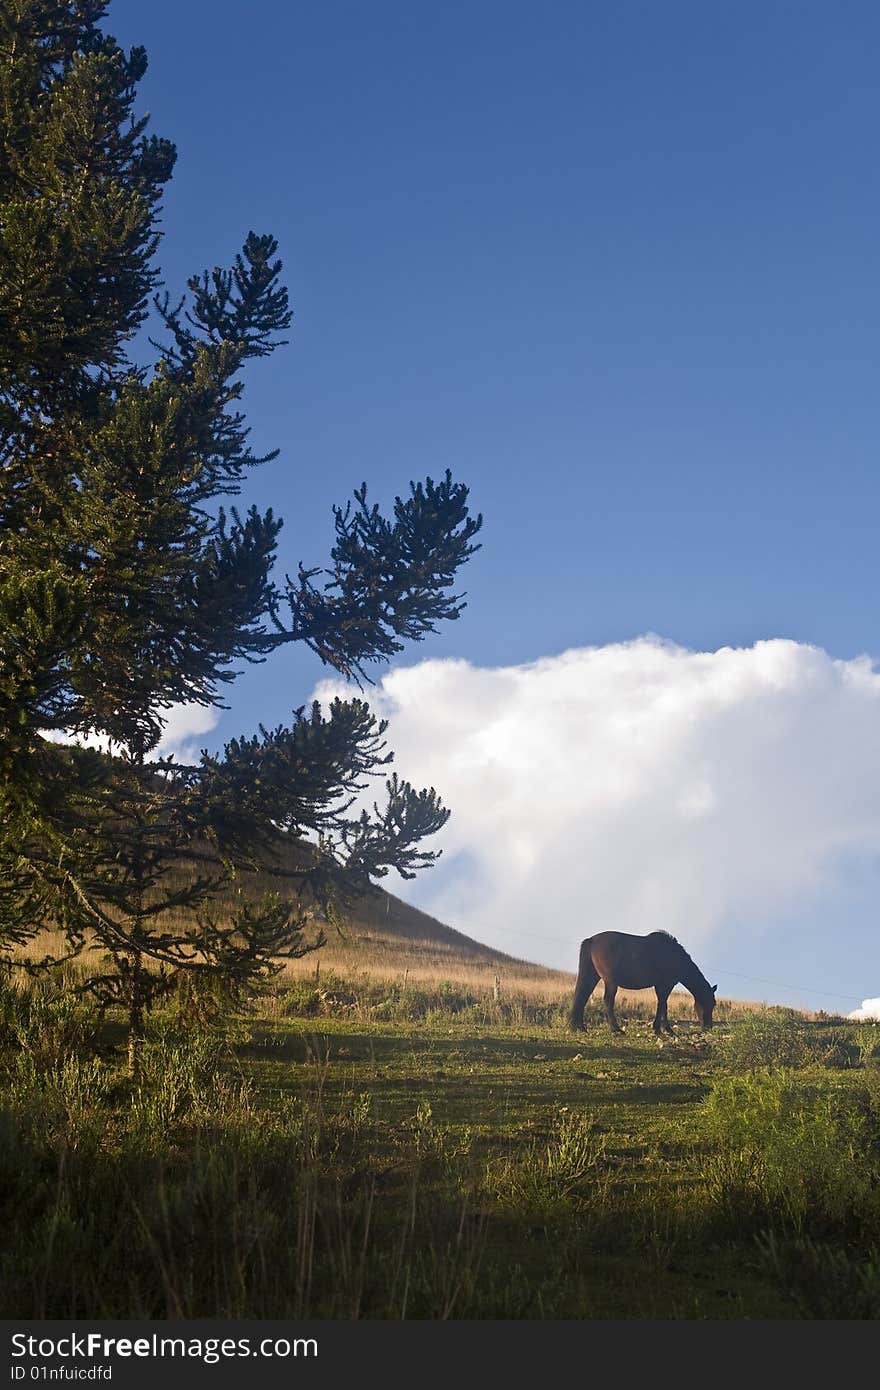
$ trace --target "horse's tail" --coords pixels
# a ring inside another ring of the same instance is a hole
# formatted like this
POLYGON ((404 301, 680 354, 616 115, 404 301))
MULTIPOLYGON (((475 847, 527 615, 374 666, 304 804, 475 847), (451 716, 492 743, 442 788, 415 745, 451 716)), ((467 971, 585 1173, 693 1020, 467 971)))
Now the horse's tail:
POLYGON ((581 943, 579 961, 579 970, 573 1002, 569 1020, 570 1027, 574 1030, 582 1030, 584 1026, 583 1020, 584 1008, 599 979, 599 974, 593 963, 591 952, 592 938, 587 938, 581 943))

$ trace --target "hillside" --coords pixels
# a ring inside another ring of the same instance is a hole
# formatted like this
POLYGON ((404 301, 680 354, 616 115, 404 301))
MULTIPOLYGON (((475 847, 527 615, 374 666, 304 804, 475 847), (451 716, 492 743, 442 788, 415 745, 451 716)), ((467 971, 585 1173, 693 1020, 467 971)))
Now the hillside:
MULTIPOLYGON (((380 887, 359 899, 340 928, 325 923, 326 944, 321 950, 287 966, 292 975, 332 972, 348 977, 359 973, 370 977, 429 982, 446 979, 493 989, 496 977, 510 989, 559 994, 573 990, 574 975, 520 959, 483 944, 422 911, 380 887)), ((255 886, 272 886, 269 875, 255 877, 255 886)))
MULTIPOLYGON (((496 976, 510 984, 515 978, 518 988, 554 989, 557 993, 573 989, 575 975, 518 959, 481 943, 377 886, 358 900, 339 926, 316 918, 315 933, 322 928, 327 942, 321 949, 287 965, 286 971, 297 976, 332 972, 349 978, 358 973, 374 978, 431 982, 446 979, 493 988, 496 976)), ((269 891, 284 895, 285 885, 293 882, 269 871, 241 874, 237 885, 247 898, 256 898, 269 891)), ((282 875, 298 874, 309 861, 305 842, 289 839, 276 862, 282 875)), ((222 919, 225 910, 231 914, 234 901, 231 894, 214 902, 213 911, 222 919)))
MULTIPOLYGON (((338 975, 350 980, 360 976, 371 979, 431 983, 446 980, 490 991, 496 988, 496 978, 506 990, 547 998, 558 998, 573 991, 575 975, 528 962, 478 942, 377 886, 358 900, 339 926, 316 918, 312 935, 323 929, 327 941, 321 949, 285 964, 284 973, 293 977, 338 975)), ((238 886, 249 899, 267 892, 284 893, 285 881, 268 872, 241 874, 238 886)), ((58 933, 49 928, 20 954, 37 959, 48 953, 64 953, 58 933)), ((286 872, 303 867, 303 848, 292 841, 280 862, 286 872)), ((219 896, 212 904, 212 912, 219 920, 230 916, 236 904, 231 893, 219 896)), ((179 886, 190 878, 190 873, 182 870, 174 872, 166 886, 179 886)), ((170 923, 190 924, 191 917, 179 911, 171 914, 170 923)))

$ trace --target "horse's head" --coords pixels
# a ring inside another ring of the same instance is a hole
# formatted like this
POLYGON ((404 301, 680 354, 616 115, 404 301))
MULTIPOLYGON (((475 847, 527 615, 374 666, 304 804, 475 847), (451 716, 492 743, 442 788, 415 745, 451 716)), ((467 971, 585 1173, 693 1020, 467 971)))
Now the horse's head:
POLYGON ((695 1010, 698 1019, 703 1029, 708 1031, 713 1025, 713 1012, 716 1000, 717 985, 707 986, 706 992, 694 996, 695 1010))

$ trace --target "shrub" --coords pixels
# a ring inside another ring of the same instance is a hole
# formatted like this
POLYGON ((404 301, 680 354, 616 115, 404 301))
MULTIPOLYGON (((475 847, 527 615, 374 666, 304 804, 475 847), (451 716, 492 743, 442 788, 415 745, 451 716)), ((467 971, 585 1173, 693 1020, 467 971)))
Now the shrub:
POLYGON ((21 987, 4 981, 0 995, 0 1032, 4 1046, 12 1052, 22 1051, 31 1058, 38 1071, 57 1067, 73 1055, 87 1053, 94 1049, 100 1024, 95 1012, 74 991, 50 977, 45 977, 37 983, 28 982, 21 987))
POLYGON ((746 1073, 766 1068, 796 1068, 805 1066, 817 1060, 817 1047, 802 1018, 793 1012, 774 1009, 765 1009, 748 1014, 736 1024, 730 1035, 724 1040, 724 1059, 731 1070, 746 1073))
POLYGON ((214 1109, 212 1098, 223 1053, 223 1045, 206 1033, 197 1032, 188 1037, 181 1037, 167 1018, 150 1020, 148 1036, 142 1049, 138 1082, 132 1095, 131 1122, 134 1131, 154 1140, 159 1140, 174 1123, 193 1112, 203 1115, 214 1109))
POLYGON ((520 1210, 545 1210, 562 1202, 567 1205, 589 1184, 594 1183, 602 1170, 605 1153, 605 1137, 597 1131, 594 1116, 574 1113, 564 1106, 555 1118, 549 1138, 531 1141, 524 1152, 490 1164, 486 1176, 486 1191, 501 1205, 520 1210))
POLYGON ((26 1129, 36 1140, 54 1149, 75 1149, 94 1147, 99 1143, 104 1128, 104 1107, 110 1091, 110 1077, 106 1066, 96 1057, 81 1058, 73 1054, 49 1066, 40 1066, 29 1052, 20 1052, 12 1061, 7 1077, 6 1095, 11 1110, 17 1112, 26 1129))
POLYGON ((717 1211, 734 1224, 771 1225, 777 1222, 798 1229, 808 1223, 814 1228, 847 1226, 876 1211, 880 1170, 880 1119, 868 1091, 828 1080, 812 1082, 791 1072, 770 1071, 745 1077, 727 1077, 716 1082, 703 1104, 707 1125, 719 1149, 707 1166, 708 1190, 717 1211))
POLYGON ((313 1017, 319 1014, 322 1006, 321 991, 308 980, 300 979, 294 981, 279 994, 281 1016, 294 1016, 313 1017))
POLYGON ((846 1070, 859 1067, 863 1062, 861 1050, 858 1042, 845 1030, 836 1030, 821 1041, 817 1041, 818 1059, 824 1067, 846 1070))
POLYGON ((880 1060, 880 1028, 877 1024, 867 1023, 852 1030, 851 1035, 853 1043, 858 1049, 860 1062, 864 1064, 880 1060))

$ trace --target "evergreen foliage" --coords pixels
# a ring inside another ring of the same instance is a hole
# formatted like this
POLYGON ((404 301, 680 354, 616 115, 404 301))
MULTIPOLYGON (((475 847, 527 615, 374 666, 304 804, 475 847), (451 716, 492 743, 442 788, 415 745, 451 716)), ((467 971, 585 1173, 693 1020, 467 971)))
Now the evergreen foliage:
POLYGON ((436 857, 418 846, 448 817, 436 794, 388 776, 384 804, 357 815, 351 806, 367 777, 388 762, 380 723, 362 698, 295 710, 290 726, 261 730, 188 767, 155 755, 171 708, 182 703, 214 705, 242 662, 264 660, 281 644, 302 641, 327 665, 360 684, 369 669, 461 613, 454 576, 473 551, 482 519, 468 515, 467 489, 447 476, 414 484, 386 519, 361 487, 348 506, 334 508, 336 538, 328 568, 304 566, 280 587, 272 576, 281 519, 230 503, 256 464, 240 405, 243 367, 279 347, 292 320, 274 238, 250 232, 232 266, 193 276, 180 300, 163 290, 155 264, 160 199, 176 158, 171 143, 148 135, 133 106, 147 56, 139 47, 127 54, 99 27, 108 7, 102 0, 0 0, 0 944, 20 943, 48 921, 63 925, 71 951, 100 946, 105 959, 88 983, 100 1006, 122 1004, 129 1018, 134 1066, 146 1008, 190 971, 221 981, 234 992, 253 989, 285 958, 313 948, 306 926, 313 908, 330 915, 392 867, 408 877, 436 857), (245 897, 231 924, 211 918, 211 897, 247 869, 272 864, 291 837, 303 845, 302 868, 288 869, 283 892, 256 904, 245 897), (131 360, 131 340, 147 319, 152 298, 159 327, 150 365, 131 360), (168 926, 170 911, 185 912, 190 927, 168 926))

